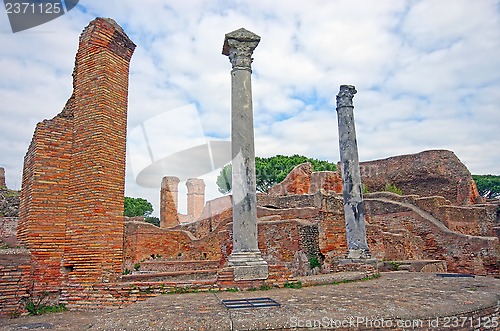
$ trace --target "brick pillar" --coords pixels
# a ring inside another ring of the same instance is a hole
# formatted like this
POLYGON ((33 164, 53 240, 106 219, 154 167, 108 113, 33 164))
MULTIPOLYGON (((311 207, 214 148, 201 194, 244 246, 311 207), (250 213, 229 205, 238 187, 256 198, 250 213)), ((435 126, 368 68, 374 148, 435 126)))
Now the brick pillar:
POLYGON ((177 210, 178 202, 178 191, 179 177, 170 176, 168 177, 163 177, 161 185, 160 198, 160 228, 171 228, 179 225, 178 208, 177 210))
POLYGON ((186 181, 187 190, 187 209, 188 219, 194 222, 199 218, 204 208, 205 202, 205 184, 203 179, 191 178, 186 181))
POLYGON ((135 46, 120 27, 111 19, 97 18, 88 25, 81 35, 73 76, 74 80, 73 138, 69 201, 66 230, 67 244, 65 248, 64 263, 70 282, 85 283, 115 281, 122 272, 124 221, 123 215, 124 197, 127 114, 129 65, 135 46))
POLYGON ((0 187, 6 187, 5 175, 5 171, 3 167, 0 167, 0 187))

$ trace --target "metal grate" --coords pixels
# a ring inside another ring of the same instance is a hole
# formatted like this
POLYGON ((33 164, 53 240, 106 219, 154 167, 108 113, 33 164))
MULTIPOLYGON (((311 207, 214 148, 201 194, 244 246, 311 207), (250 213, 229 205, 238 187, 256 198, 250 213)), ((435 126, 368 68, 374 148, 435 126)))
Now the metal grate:
POLYGON ((226 300, 222 300, 222 304, 228 309, 238 309, 259 308, 280 307, 281 305, 273 299, 269 298, 251 298, 249 299, 226 300))
POLYGON ((445 273, 441 273, 439 274, 435 274, 439 277, 448 278, 475 278, 475 276, 470 274, 461 274, 445 273))

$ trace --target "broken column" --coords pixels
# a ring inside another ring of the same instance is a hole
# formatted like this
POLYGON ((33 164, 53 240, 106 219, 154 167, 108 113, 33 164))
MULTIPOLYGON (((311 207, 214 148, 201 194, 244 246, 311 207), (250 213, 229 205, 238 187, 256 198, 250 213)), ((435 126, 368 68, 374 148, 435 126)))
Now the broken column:
POLYGON ((232 67, 231 75, 232 79, 231 102, 232 126, 232 182, 233 204, 233 249, 229 259, 229 266, 234 267, 234 280, 249 280, 266 279, 268 275, 268 266, 262 257, 258 247, 257 232, 256 186, 253 117, 251 83, 251 71, 252 55, 260 40, 259 36, 242 28, 225 35, 225 39, 222 53, 229 57, 232 67))
POLYGON ((205 183, 203 179, 191 178, 186 181, 187 191, 187 211, 188 217, 191 222, 198 220, 204 208, 205 200, 205 183))
POLYGON ((6 187, 5 176, 5 171, 3 167, 0 167, 0 187, 6 187))
POLYGON ((343 190, 344 208, 346 228, 346 233, 348 249, 346 259, 369 259, 371 256, 367 243, 364 210, 364 204, 362 194, 362 189, 356 136, 353 109, 353 98, 356 91, 354 86, 348 85, 341 85, 339 94, 337 96, 337 107, 339 138, 339 145, 343 190))
POLYGON ((167 176, 162 179, 160 195, 160 228, 171 228, 179 225, 178 208, 177 210, 178 202, 178 190, 179 178, 174 176, 167 176))

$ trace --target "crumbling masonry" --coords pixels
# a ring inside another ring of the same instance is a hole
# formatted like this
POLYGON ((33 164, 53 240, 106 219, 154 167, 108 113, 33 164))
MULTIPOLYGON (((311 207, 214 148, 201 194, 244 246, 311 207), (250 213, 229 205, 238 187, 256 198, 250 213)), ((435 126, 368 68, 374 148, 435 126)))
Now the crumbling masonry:
MULTIPOLYGON (((243 29, 226 34, 224 54, 229 55, 233 69, 233 134, 240 136, 233 140, 234 168, 238 168, 232 182, 241 185, 232 196, 224 196, 204 203, 204 182, 198 179, 188 179, 188 215, 179 215, 177 209, 179 180, 175 177, 163 178, 161 193, 161 227, 135 220, 124 221, 123 215, 128 67, 135 46, 113 20, 97 18, 82 33, 74 71, 74 92, 62 112, 54 118, 38 124, 25 158, 20 217, 0 217, 0 245, 10 247, 0 252, 0 316, 10 316, 25 312, 25 299, 48 291, 54 300, 72 309, 118 307, 187 286, 199 290, 237 288, 246 289, 283 285, 297 280, 295 276, 349 270, 354 266, 342 263, 349 250, 340 172, 346 163, 342 161, 337 172, 312 172, 311 164, 298 165, 281 183, 270 189, 268 194, 255 194, 250 80, 252 53, 260 37, 243 29), (19 242, 28 249, 18 248, 19 242)), ((412 271, 447 271, 499 276, 500 256, 498 202, 484 202, 479 196, 469 171, 451 151, 426 151, 416 154, 360 163, 361 182, 371 193, 364 195, 366 239, 372 257, 380 261, 400 261, 402 267, 412 271), (381 191, 388 182, 402 189, 405 196, 381 191)), ((366 265, 367 277, 375 271, 372 265, 366 265)), ((364 238, 364 230, 350 238, 364 238)), ((345 185, 361 186, 357 179, 345 185)))
POLYGON ((98 18, 90 23, 81 35, 73 76, 73 93, 62 112, 50 120, 45 120, 37 125, 31 144, 25 157, 18 238, 32 253, 34 291, 57 291, 64 281, 84 283, 114 281, 121 275, 123 258, 123 212, 129 63, 136 46, 113 20, 98 18))

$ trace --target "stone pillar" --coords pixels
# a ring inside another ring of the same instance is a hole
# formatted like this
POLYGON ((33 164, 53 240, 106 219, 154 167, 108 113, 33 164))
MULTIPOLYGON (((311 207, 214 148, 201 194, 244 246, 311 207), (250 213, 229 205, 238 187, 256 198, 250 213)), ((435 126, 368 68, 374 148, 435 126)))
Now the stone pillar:
POLYGON ((5 171, 3 167, 0 167, 0 187, 6 187, 5 175, 5 171))
POLYGON ((229 259, 229 265, 233 267, 235 280, 247 280, 268 279, 268 266, 262 257, 258 247, 257 226, 255 160, 253 117, 251 83, 251 72, 252 53, 260 41, 260 37, 242 28, 225 35, 225 39, 222 53, 229 57, 232 67, 231 75, 232 79, 231 102, 232 126, 232 182, 233 204, 233 249, 229 259))
POLYGON ((200 216, 204 208, 205 202, 205 183, 203 179, 191 178, 186 181, 187 191, 187 209, 188 219, 193 222, 197 220, 200 216))
POLYGON ((343 189, 344 208, 346 227, 346 233, 348 249, 346 259, 369 259, 371 256, 367 243, 366 236, 365 215, 364 204, 362 194, 362 188, 355 128, 353 110, 354 108, 352 100, 356 91, 354 86, 348 85, 341 85, 339 94, 337 96, 337 107, 339 138, 339 144, 343 189))
POLYGON ((170 176, 168 177, 163 177, 161 185, 160 198, 160 228, 171 228, 179 225, 178 210, 177 208, 178 204, 178 191, 179 177, 170 176))

